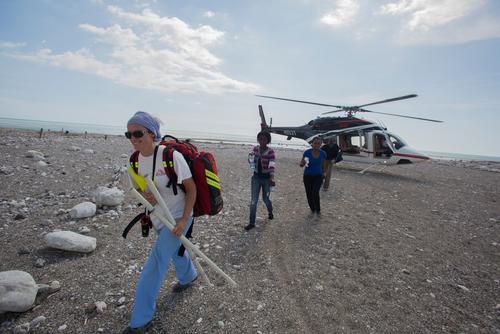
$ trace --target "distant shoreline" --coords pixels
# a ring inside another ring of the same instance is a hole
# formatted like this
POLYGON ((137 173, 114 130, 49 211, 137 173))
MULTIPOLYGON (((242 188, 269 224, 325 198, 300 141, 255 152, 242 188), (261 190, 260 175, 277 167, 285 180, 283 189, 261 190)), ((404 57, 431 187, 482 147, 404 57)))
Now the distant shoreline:
MULTIPOLYGON (((122 128, 117 126, 109 126, 94 124, 75 123, 73 128, 70 126, 66 129, 63 127, 59 130, 50 129, 41 127, 36 128, 32 125, 24 124, 18 127, 13 124, 6 126, 1 124, 1 120, 17 120, 25 122, 30 122, 30 120, 24 119, 17 119, 0 117, 0 128, 13 131, 26 131, 38 134, 41 128, 43 128, 44 133, 57 133, 61 134, 61 130, 65 131, 69 131, 68 135, 84 135, 87 131, 87 135, 98 136, 122 136, 121 132, 122 128), (75 127, 80 127, 85 125, 94 126, 93 130, 76 129, 75 127), (106 132, 95 131, 97 126, 99 130, 109 129, 112 131, 106 132)), ((191 135, 186 131, 186 135, 178 134, 184 131, 173 131, 169 133, 175 135, 179 138, 186 139, 190 139, 197 142, 230 144, 239 145, 254 145, 256 144, 250 136, 242 136, 238 139, 236 135, 229 135, 225 139, 223 134, 200 133, 201 137, 197 137, 195 132, 191 135), (215 135, 211 139, 209 135, 215 135)), ((497 163, 500 162, 500 157, 475 155, 457 153, 439 152, 427 151, 421 150, 421 152, 429 156, 434 160, 447 161, 456 161, 493 162, 497 163)), ((273 141, 273 147, 287 148, 295 150, 302 150, 307 149, 308 145, 290 144, 277 141, 273 141)), ((51 124, 59 122, 37 121, 36 122, 51 124)), ((59 125, 71 125, 61 122, 59 125)))

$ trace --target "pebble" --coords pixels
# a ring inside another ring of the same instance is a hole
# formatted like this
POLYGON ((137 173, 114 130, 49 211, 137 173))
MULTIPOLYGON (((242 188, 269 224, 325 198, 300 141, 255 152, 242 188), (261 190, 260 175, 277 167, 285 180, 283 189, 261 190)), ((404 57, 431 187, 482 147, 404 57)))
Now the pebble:
POLYGON ((99 302, 95 302, 96 311, 99 313, 104 313, 104 311, 107 307, 107 304, 106 303, 102 301, 97 301, 99 302))
POLYGON ((40 324, 46 320, 46 317, 44 316, 39 316, 35 318, 30 322, 30 325, 31 329, 37 328, 40 324))
POLYGON ((62 325, 58 327, 58 331, 62 331, 66 330, 67 326, 65 323, 64 325, 62 325))
POLYGON ((218 324, 219 328, 224 328, 224 322, 222 321, 218 321, 218 324))
POLYGON ((457 284, 457 288, 458 287, 463 290, 467 292, 470 292, 470 289, 462 285, 457 284))
POLYGON ((196 322, 199 324, 201 323, 203 319, 201 318, 199 318, 199 320, 198 318, 196 322))
POLYGON ((35 267, 40 268, 41 268, 45 265, 46 261, 46 260, 42 258, 38 258, 35 263, 35 267))

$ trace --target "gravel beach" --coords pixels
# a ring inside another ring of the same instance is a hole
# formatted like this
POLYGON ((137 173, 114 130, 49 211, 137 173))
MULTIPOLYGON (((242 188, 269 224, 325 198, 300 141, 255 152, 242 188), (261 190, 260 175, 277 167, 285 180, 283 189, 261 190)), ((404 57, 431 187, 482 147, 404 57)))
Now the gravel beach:
MULTIPOLYGON (((250 171, 246 159, 251 146, 216 143, 196 143, 199 149, 214 153, 222 183, 225 206, 217 216, 196 219, 192 241, 239 285, 233 289, 214 271, 204 265, 213 287, 198 279, 192 287, 180 293, 170 291, 176 280, 170 269, 160 295, 151 333, 500 333, 500 164, 491 162, 439 161, 388 168, 381 172, 357 173, 366 166, 342 163, 335 167, 329 192, 321 192, 322 217, 310 217, 302 181, 302 170, 298 165, 302 151, 277 148, 276 190, 272 195, 276 219, 268 220, 263 202, 259 203, 256 228, 247 232, 242 228, 248 223, 250 192, 250 171)), ((155 237, 143 238, 137 225, 124 240, 120 234, 128 222, 141 211, 129 193, 119 207, 100 207, 94 216, 81 219, 70 218, 68 211, 77 204, 92 200, 97 187, 116 187, 127 190, 122 168, 128 163, 131 146, 125 137, 47 133, 40 139, 37 132, 0 128, 0 150, 3 160, 0 164, 0 246, 0 271, 19 270, 30 273, 38 284, 61 283, 58 291, 38 298, 29 312, 0 314, 0 332, 25 333, 21 326, 43 315, 42 320, 28 330, 32 333, 119 333, 127 326, 140 271, 155 237), (81 232, 97 239, 97 249, 87 254, 57 250, 45 246, 44 235, 55 230, 81 232), (42 163, 26 155, 30 149, 44 153, 42 163), (107 306, 95 308, 96 302, 104 302, 107 306)))

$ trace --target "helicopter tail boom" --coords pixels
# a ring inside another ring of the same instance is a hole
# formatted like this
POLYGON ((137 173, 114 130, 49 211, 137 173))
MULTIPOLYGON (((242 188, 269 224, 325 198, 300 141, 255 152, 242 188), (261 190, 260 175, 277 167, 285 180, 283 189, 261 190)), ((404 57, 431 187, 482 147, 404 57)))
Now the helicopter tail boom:
POLYGON ((259 106, 259 112, 261 120, 261 129, 263 130, 268 128, 268 125, 266 121, 262 106, 260 104, 259 106))

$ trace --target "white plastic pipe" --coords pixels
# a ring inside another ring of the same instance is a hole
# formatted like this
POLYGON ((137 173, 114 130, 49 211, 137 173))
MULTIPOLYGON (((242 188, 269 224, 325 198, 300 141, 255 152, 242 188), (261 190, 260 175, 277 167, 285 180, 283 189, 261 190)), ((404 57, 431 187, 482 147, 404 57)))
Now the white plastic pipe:
MULTIPOLYGON (((133 187, 133 183, 129 175, 129 180, 131 187, 131 192, 136 199, 142 204, 171 231, 173 230, 175 222, 165 202, 161 196, 149 175, 145 177, 149 189, 153 194, 161 209, 167 217, 156 211, 154 207, 133 187), (172 218, 170 222, 168 218, 172 218)), ((179 238, 188 251, 193 252, 199 256, 213 269, 218 273, 229 283, 235 288, 238 284, 225 273, 199 249, 192 244, 183 234, 179 238)), ((205 275, 203 269, 201 269, 202 276, 205 275)), ((193 255, 192 258, 197 262, 196 258, 193 255)), ((209 283, 208 276, 207 278, 209 283)))

